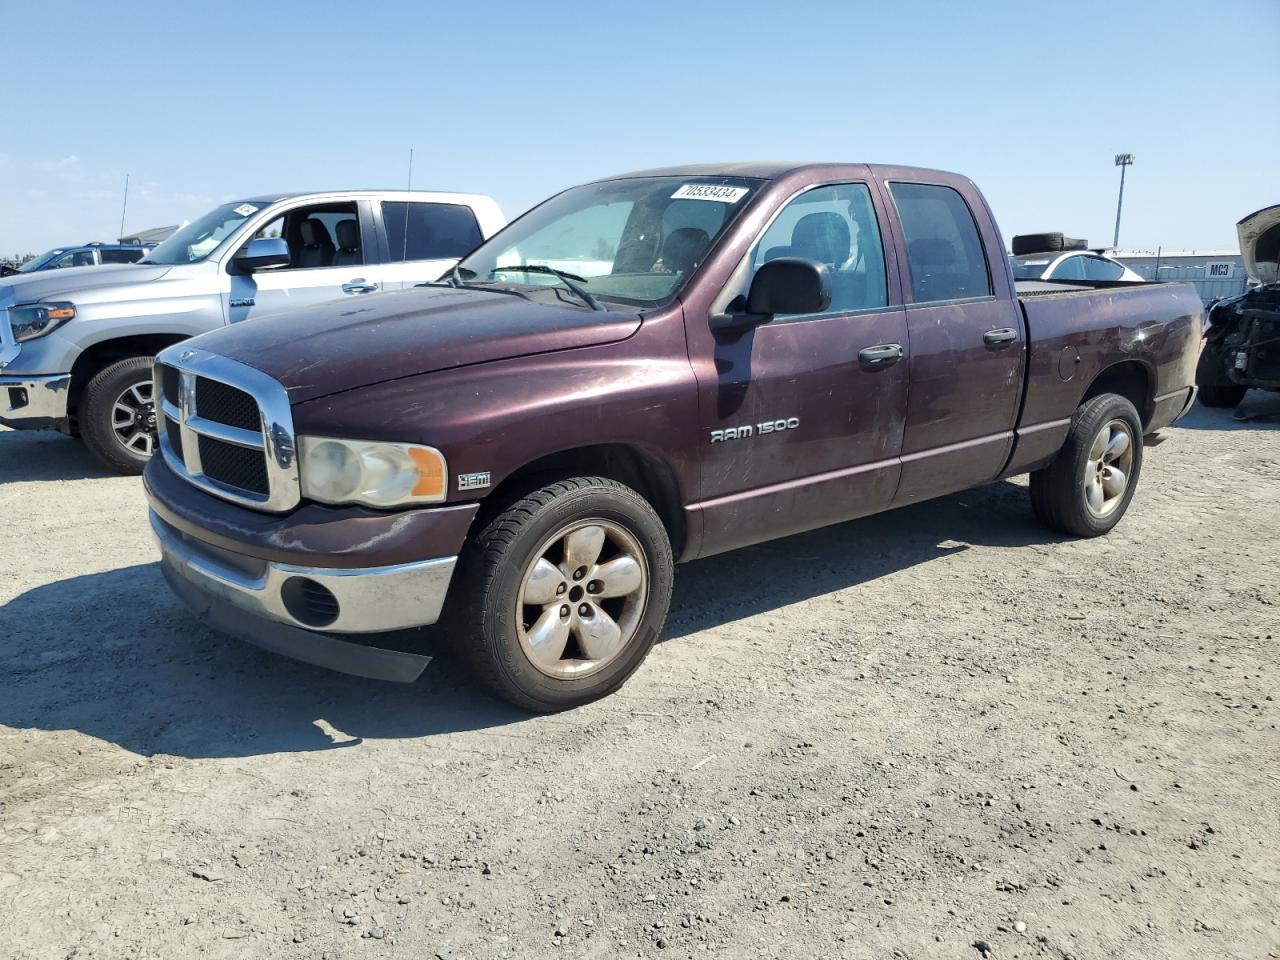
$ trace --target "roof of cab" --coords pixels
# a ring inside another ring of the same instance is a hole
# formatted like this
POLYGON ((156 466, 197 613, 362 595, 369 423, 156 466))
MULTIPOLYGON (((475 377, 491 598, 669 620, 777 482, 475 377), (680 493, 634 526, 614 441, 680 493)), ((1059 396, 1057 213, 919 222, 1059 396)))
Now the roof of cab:
POLYGON ((866 164, 841 162, 789 161, 737 161, 733 162, 682 165, 654 168, 601 178, 601 180, 629 179, 645 177, 738 177, 768 180, 778 179, 787 174, 810 168, 848 167, 853 168, 891 169, 895 176, 910 175, 919 175, 931 178, 942 177, 953 177, 958 175, 939 170, 884 164, 866 164))
POLYGON ((401 195, 445 197, 475 199, 491 199, 488 195, 448 191, 408 190, 399 187, 388 189, 351 189, 327 191, 321 190, 313 190, 263 194, 255 196, 238 198, 235 202, 270 204, 286 200, 310 197, 341 197, 346 196, 357 197, 373 195, 401 195))

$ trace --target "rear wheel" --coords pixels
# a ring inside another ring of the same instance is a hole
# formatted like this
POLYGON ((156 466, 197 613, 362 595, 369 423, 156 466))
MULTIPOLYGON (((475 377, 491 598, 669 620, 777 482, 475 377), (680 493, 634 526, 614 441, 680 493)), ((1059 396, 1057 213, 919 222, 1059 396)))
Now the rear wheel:
POLYGON ((100 461, 118 473, 140 474, 156 448, 156 414, 152 380, 152 361, 150 357, 134 356, 115 362, 98 372, 85 387, 78 425, 85 444, 100 461))
POLYGON ((638 668, 658 636, 670 605, 674 563, 666 531, 652 506, 631 488, 607 478, 580 477, 547 484, 522 497, 490 519, 463 556, 453 612, 451 638, 480 679, 498 695, 523 708, 545 712, 579 706, 615 691, 638 668))
POLYGON ((1142 423, 1131 401, 1114 394, 1103 394, 1089 400, 1076 411, 1065 445, 1050 465, 1031 474, 1030 492, 1034 512, 1040 521, 1055 530, 1081 537, 1104 535, 1120 521, 1133 497, 1140 474, 1143 452, 1142 423))

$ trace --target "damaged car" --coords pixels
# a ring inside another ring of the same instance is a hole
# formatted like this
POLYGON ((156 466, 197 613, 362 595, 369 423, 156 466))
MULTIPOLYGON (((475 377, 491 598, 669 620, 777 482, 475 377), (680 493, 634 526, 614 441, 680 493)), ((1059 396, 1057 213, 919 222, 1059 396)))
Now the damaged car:
POLYGON ((1280 260, 1280 208, 1279 204, 1257 211, 1238 222, 1237 228, 1242 258, 1252 286, 1242 295, 1220 301, 1210 307, 1204 345, 1199 361, 1196 378, 1201 402, 1210 407, 1233 407, 1240 403, 1249 388, 1280 391, 1280 276, 1277 271, 1280 260))

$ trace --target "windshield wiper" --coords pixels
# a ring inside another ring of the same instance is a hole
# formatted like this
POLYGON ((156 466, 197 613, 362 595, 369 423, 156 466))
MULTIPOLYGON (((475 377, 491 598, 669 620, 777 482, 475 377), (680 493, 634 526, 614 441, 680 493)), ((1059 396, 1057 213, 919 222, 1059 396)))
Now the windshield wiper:
POLYGON ((603 311, 607 310, 594 297, 578 284, 588 282, 585 278, 558 270, 548 266, 539 264, 517 265, 498 266, 491 269, 490 273, 513 271, 553 275, 592 309, 596 311, 603 311))

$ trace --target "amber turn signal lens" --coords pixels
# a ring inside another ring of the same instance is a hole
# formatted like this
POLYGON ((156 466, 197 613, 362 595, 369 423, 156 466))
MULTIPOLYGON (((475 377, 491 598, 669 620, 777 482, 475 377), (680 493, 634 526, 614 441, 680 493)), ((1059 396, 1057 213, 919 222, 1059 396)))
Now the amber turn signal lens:
POLYGON ((409 446, 407 452, 419 470, 419 480, 412 492, 412 496, 443 498, 447 492, 447 481, 443 456, 432 448, 409 446))

